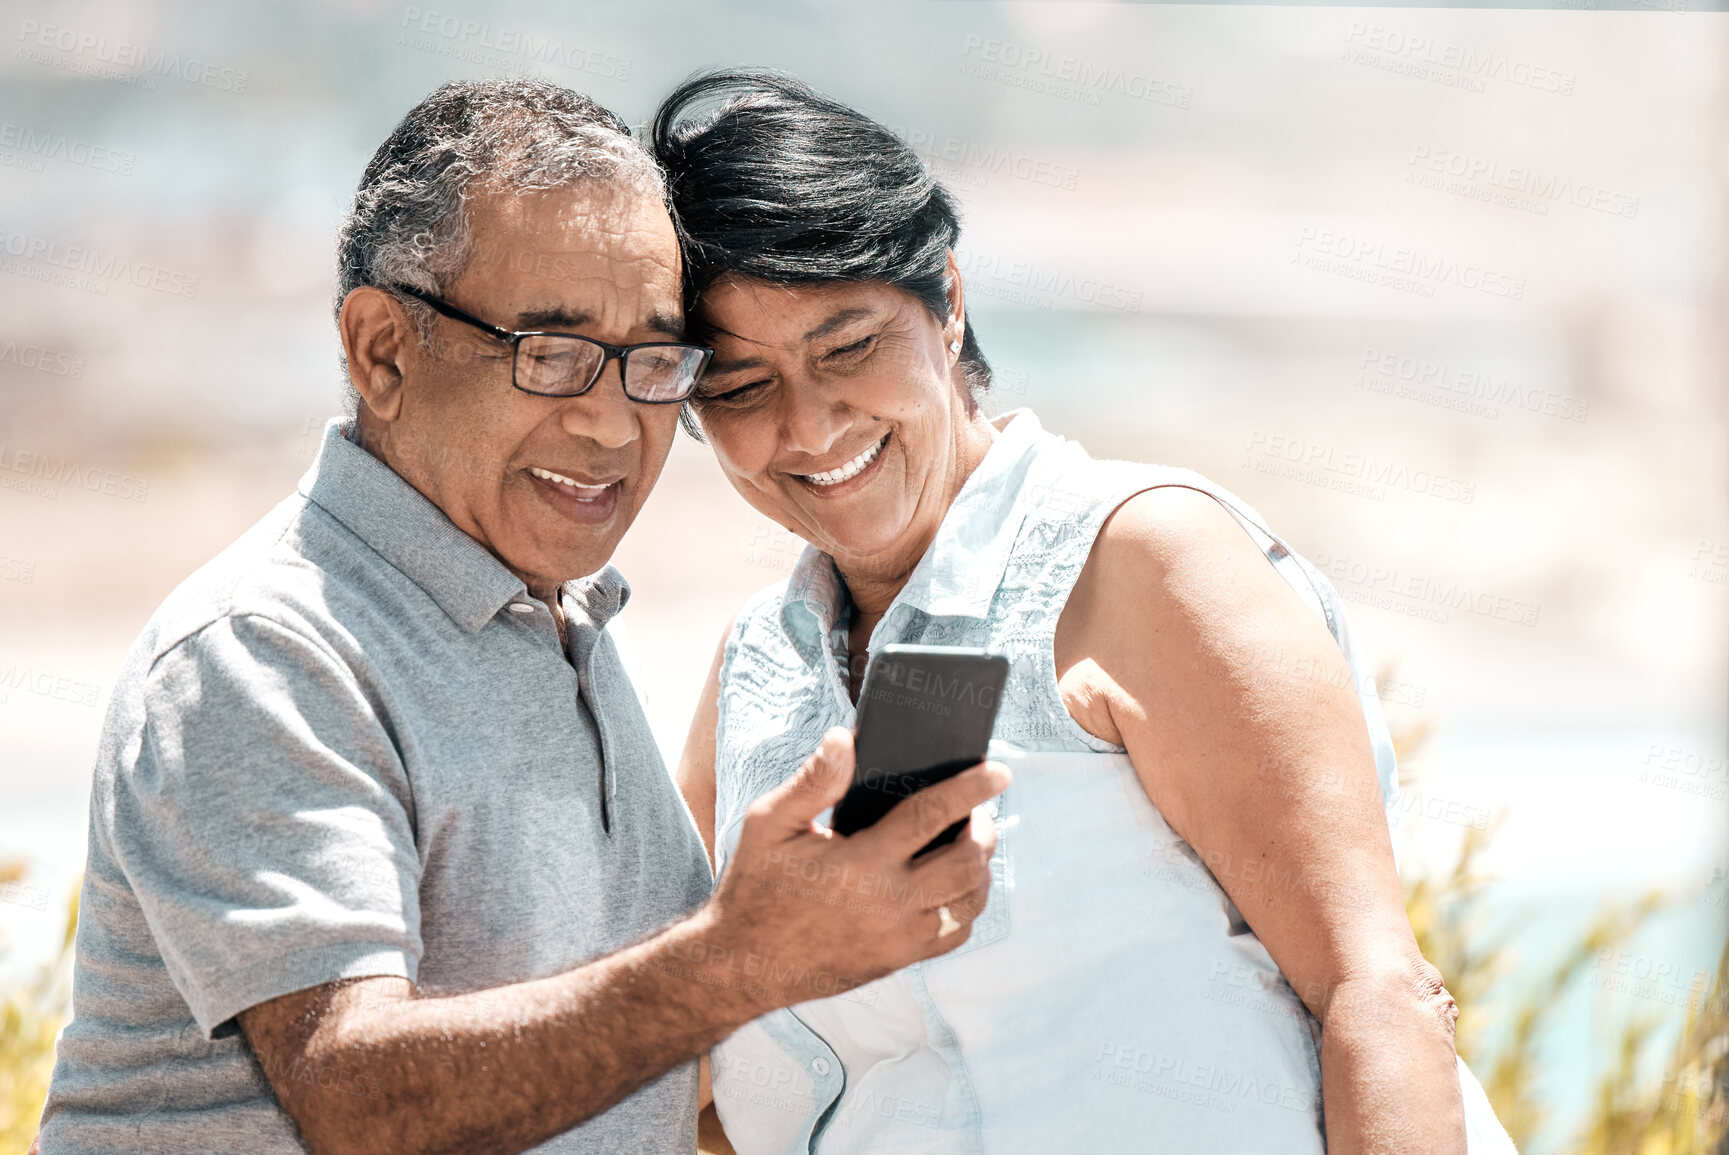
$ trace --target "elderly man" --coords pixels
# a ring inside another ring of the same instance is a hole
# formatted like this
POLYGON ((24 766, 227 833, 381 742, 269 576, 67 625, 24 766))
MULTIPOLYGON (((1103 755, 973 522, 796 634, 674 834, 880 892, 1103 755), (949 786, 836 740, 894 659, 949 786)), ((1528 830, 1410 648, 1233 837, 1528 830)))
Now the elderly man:
MULTIPOLYGON (((707 351, 683 341, 679 253, 657 170, 615 115, 554 85, 520 81, 448 84, 411 111, 369 163, 341 238, 339 325, 356 417, 333 424, 299 491, 175 592, 147 625, 116 686, 96 766, 75 975, 75 1018, 63 1034, 40 1139, 42 1152, 692 1151, 701 1053, 754 1017, 941 953, 965 941, 939 907, 969 921, 983 905, 993 833, 982 817, 952 848, 910 861, 927 839, 1003 788, 1006 772, 982 765, 906 803, 870 831, 839 839, 816 821, 849 781, 851 746, 839 733, 755 810, 719 889, 605 627, 629 593, 608 559, 656 480, 707 351), (861 878, 904 902, 848 901, 861 878)), ((772 1072, 795 1083, 822 1072, 772 1072)))

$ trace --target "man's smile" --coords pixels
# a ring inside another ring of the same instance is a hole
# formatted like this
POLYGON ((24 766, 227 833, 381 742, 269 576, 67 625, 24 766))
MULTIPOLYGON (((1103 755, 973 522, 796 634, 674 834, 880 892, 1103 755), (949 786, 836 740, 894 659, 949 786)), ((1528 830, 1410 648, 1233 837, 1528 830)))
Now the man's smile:
POLYGON ((587 524, 607 522, 616 510, 622 483, 627 475, 623 473, 611 473, 599 476, 576 477, 532 465, 526 471, 536 493, 560 515, 572 521, 587 524))

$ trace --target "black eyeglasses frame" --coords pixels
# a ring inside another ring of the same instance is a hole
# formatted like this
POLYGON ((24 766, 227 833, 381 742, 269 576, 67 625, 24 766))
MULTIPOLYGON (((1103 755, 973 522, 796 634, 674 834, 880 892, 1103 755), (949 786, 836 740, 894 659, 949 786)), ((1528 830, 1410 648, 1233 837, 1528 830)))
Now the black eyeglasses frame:
POLYGON ((626 396, 640 404, 682 404, 694 393, 696 385, 714 352, 712 348, 681 342, 647 342, 630 345, 615 345, 585 335, 554 331, 514 331, 487 322, 433 295, 406 285, 392 284, 390 290, 421 302, 446 317, 471 326, 510 346, 512 353, 511 381, 513 388, 530 395, 562 399, 582 396, 591 390, 612 360, 621 361, 620 377, 626 396), (517 353, 522 340, 531 337, 554 337, 572 339, 599 347, 604 355, 588 382, 574 392, 552 393, 526 388, 517 381, 517 353), (698 351, 703 355, 692 376, 690 388, 678 398, 642 398, 631 394, 628 385, 628 358, 632 351, 646 348, 678 348, 698 351))

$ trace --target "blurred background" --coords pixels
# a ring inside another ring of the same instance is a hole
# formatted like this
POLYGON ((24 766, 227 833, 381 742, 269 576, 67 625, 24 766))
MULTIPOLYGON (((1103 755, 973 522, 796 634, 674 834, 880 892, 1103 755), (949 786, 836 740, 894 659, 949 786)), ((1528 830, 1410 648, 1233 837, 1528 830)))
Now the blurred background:
MULTIPOLYGON (((1027 407, 1098 454, 1193 466, 1249 500, 1349 598, 1405 754, 1405 783, 1391 804, 1414 921, 1464 1006, 1460 1044, 1526 1151, 1699 1151, 1723 1113, 1723 950, 1729 918, 1729 486, 1725 486, 1729 188, 1729 15, 1674 0, 1522 10, 977 2, 499 3, 494 2, 11 3, 0 14, 0 668, 1 1137, 27 1142, 65 996, 64 930, 84 853, 90 764, 112 681, 127 648, 165 594, 294 488, 340 398, 332 310, 334 232, 368 156, 409 106, 446 78, 532 73, 584 90, 639 125, 673 84, 699 67, 742 63, 784 68, 888 124, 922 153, 965 206, 962 264, 971 314, 997 373, 992 408, 1027 407)), ((786 575, 800 545, 733 494, 702 446, 681 438, 656 493, 616 559, 637 591, 625 616, 660 739, 675 758, 719 631, 749 593, 786 575)))

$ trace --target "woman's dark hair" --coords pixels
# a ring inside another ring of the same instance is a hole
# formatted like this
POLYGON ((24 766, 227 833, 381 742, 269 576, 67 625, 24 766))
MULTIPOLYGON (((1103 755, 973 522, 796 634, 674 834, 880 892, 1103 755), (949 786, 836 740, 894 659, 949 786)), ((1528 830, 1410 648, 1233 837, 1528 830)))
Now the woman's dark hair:
MULTIPOLYGON (((684 249, 686 301, 693 315, 697 296, 726 273, 787 286, 877 280, 913 294, 942 322, 949 316, 947 257, 959 237, 960 224, 954 201, 913 150, 887 128, 787 75, 759 69, 728 69, 700 75, 679 86, 662 103, 654 118, 651 145, 667 177, 669 197, 684 249)), ((975 393, 989 387, 990 370, 968 321, 959 358, 969 386, 975 393)))

